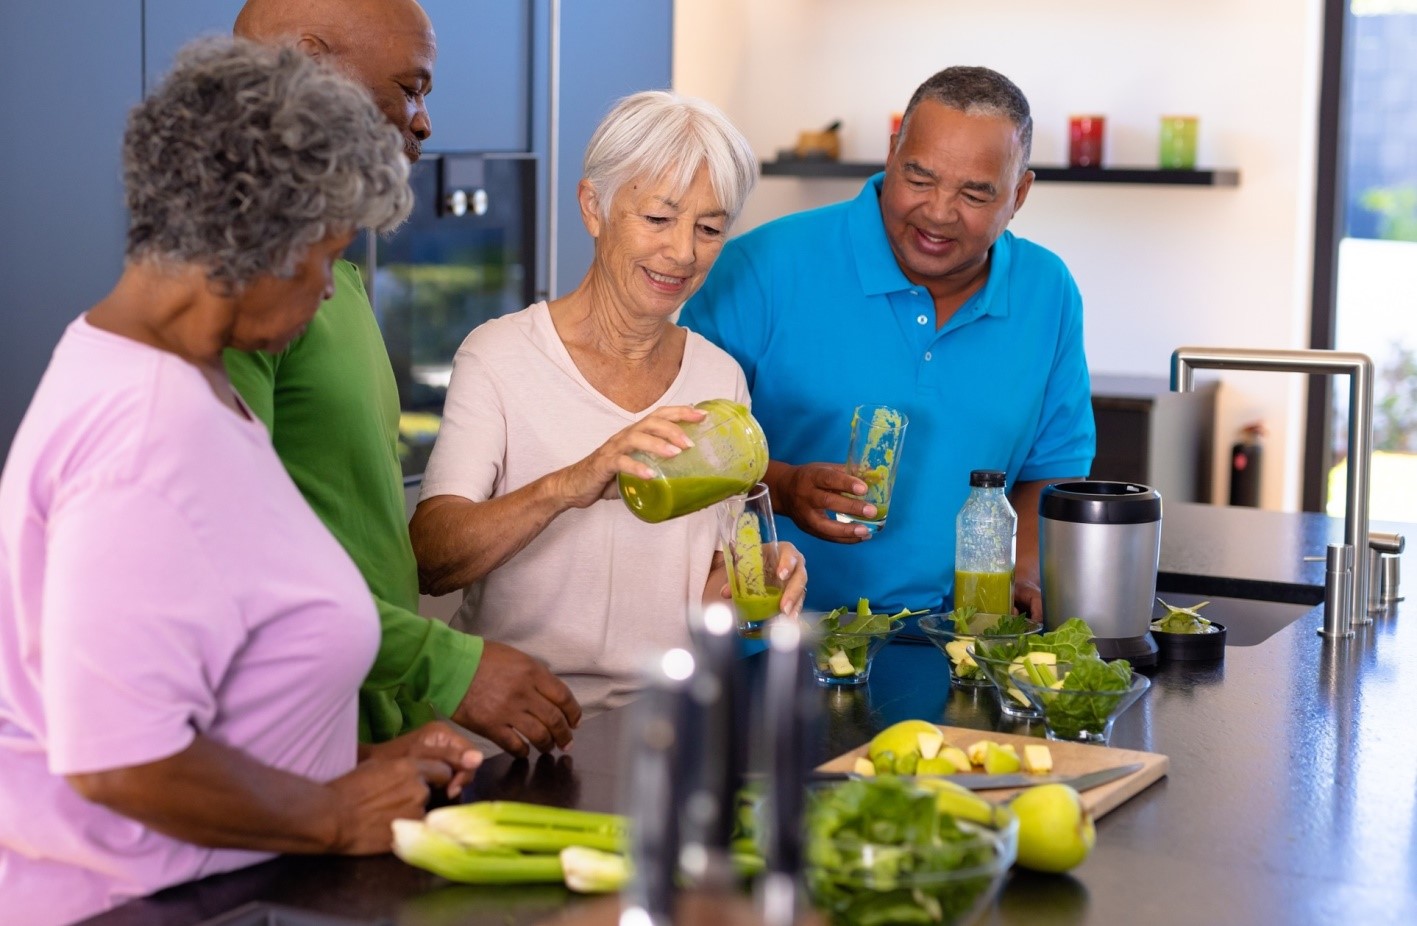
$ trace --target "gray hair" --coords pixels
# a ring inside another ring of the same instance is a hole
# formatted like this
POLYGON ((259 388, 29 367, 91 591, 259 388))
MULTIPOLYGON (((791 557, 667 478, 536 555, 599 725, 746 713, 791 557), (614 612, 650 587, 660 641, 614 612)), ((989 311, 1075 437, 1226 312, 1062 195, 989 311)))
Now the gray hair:
POLYGON ((224 37, 197 40, 182 49, 168 78, 130 114, 124 141, 124 179, 130 219, 127 249, 128 260, 199 265, 223 293, 235 293, 261 276, 290 277, 312 244, 362 226, 389 231, 405 219, 413 205, 402 139, 361 87, 295 50, 224 37))
POLYGON ((1028 102, 1022 91, 1007 77, 989 68, 973 66, 955 66, 940 71, 921 84, 910 99, 902 119, 900 134, 904 135, 914 110, 922 101, 929 100, 970 115, 1001 116, 1008 118, 1015 126, 1022 156, 1019 169, 1020 176, 1026 170, 1031 154, 1033 123, 1028 102))
POLYGON ((601 218, 609 220, 611 203, 622 186, 638 178, 670 180, 674 197, 687 190, 701 165, 706 165, 710 182, 731 223, 738 216, 755 183, 758 171, 757 160, 745 138, 717 108, 705 101, 666 91, 644 91, 620 99, 593 133, 585 153, 583 175, 597 193, 601 218))

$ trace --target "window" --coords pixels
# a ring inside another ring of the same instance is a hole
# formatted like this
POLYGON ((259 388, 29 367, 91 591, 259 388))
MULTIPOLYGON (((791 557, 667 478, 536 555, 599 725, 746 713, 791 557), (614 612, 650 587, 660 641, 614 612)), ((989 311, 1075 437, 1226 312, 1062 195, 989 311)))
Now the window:
MULTIPOLYGON (((1363 352, 1375 360, 1372 518, 1417 521, 1417 106, 1417 0, 1328 0, 1320 145, 1318 223, 1315 281, 1314 346, 1363 352)), ((1306 462, 1305 508, 1342 516, 1347 452, 1347 390, 1340 388, 1310 399, 1310 442, 1306 462)))

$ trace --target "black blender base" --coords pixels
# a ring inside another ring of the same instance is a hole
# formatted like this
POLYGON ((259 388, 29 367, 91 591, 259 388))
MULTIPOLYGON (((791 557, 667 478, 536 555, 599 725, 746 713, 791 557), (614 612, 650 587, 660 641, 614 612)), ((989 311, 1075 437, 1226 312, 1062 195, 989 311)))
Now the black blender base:
POLYGON ((1100 657, 1105 660, 1127 659, 1135 669, 1139 669, 1155 667, 1158 662, 1158 647, 1149 631, 1141 636, 1129 638, 1094 638, 1093 642, 1096 646, 1100 657))

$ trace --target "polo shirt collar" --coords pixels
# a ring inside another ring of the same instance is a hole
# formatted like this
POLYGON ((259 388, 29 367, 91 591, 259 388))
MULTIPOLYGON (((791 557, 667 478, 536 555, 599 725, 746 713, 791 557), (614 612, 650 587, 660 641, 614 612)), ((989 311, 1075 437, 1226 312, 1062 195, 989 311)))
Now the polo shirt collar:
MULTIPOLYGON (((883 171, 868 179, 862 190, 851 203, 848 212, 848 233, 852 246, 859 281, 864 295, 880 295, 909 290, 916 287, 903 273, 889 244, 880 210, 880 194, 884 176, 883 171)), ((965 304, 961 312, 972 318, 984 315, 1007 316, 1009 301, 1009 279, 1013 253, 1013 234, 1006 229, 992 247, 989 275, 984 287, 965 304)))
POLYGON ((869 178, 859 195, 852 201, 848 213, 848 233, 863 294, 870 296, 909 290, 914 286, 901 270, 886 235, 880 209, 880 190, 885 175, 881 172, 869 178))

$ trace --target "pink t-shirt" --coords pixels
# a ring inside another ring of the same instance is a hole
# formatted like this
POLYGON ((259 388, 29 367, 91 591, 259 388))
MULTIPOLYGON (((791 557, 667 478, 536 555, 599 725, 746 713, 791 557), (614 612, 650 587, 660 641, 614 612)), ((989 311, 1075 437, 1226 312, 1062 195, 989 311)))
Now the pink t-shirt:
POLYGON ((356 762, 357 688, 374 659, 379 631, 372 599, 356 568, 300 496, 275 455, 264 427, 222 405, 199 370, 175 356, 95 328, 80 317, 64 334, 14 440, 0 482, 0 919, 25 924, 66 923, 168 885, 256 863, 267 855, 184 844, 80 797, 61 776, 150 763, 183 751, 198 732, 269 765, 324 782, 349 771, 356 762))

